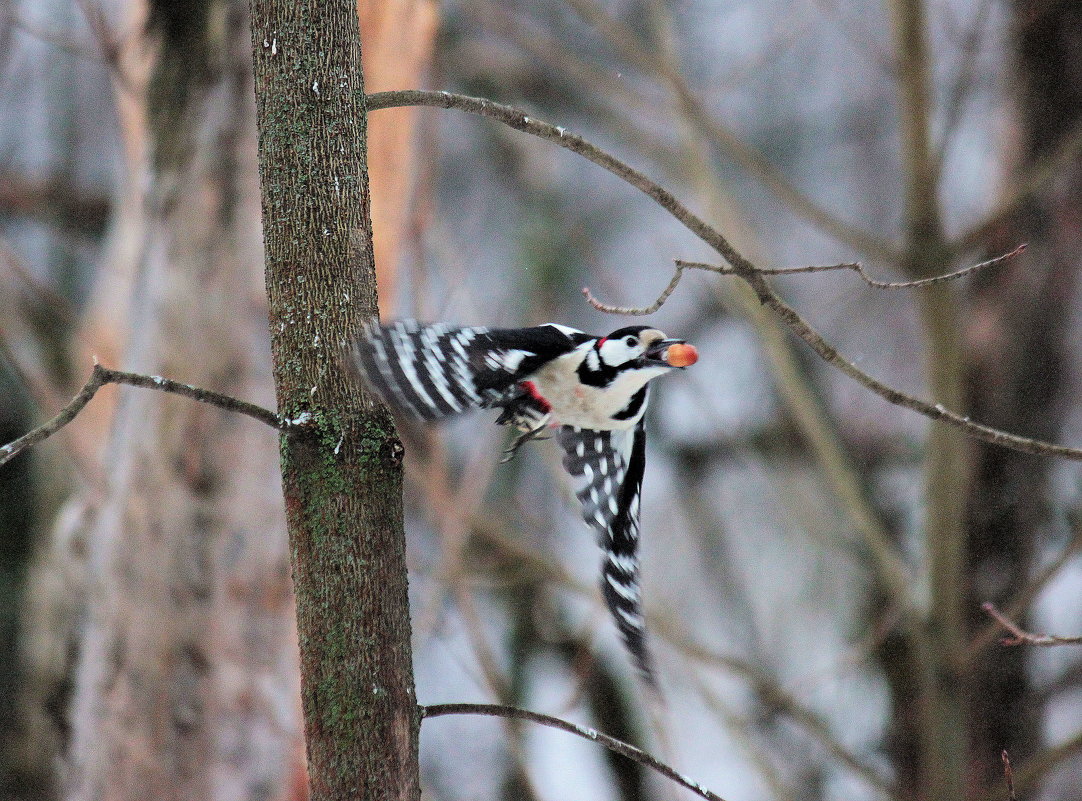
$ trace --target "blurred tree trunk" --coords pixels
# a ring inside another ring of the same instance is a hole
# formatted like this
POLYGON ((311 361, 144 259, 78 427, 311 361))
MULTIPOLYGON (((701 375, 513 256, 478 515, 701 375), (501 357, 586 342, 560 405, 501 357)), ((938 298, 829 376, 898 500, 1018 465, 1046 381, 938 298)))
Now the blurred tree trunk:
MULTIPOLYGON (((931 423, 924 445, 923 536, 929 588, 928 608, 921 620, 904 626, 905 640, 883 649, 901 662, 884 666, 893 684, 897 757, 917 757, 917 766, 902 763, 897 768, 902 793, 927 801, 958 801, 964 791, 966 766, 965 679, 958 665, 965 649, 964 602, 964 501, 972 472, 968 439, 958 430, 939 422, 931 423)), ((933 88, 934 54, 929 37, 927 0, 891 0, 890 7, 898 72, 899 127, 904 183, 904 251, 902 265, 907 273, 919 279, 943 273, 949 266, 940 199, 940 185, 932 129, 935 100, 933 88)), ((951 409, 964 409, 964 377, 959 294, 955 287, 943 284, 926 288, 917 295, 925 353, 924 373, 932 399, 951 409)))
MULTIPOLYGON (((404 107, 383 110, 368 121, 368 158, 374 245, 380 307, 384 313, 394 310, 398 294, 398 268, 403 246, 407 240, 416 160, 414 133, 418 107, 404 107)), ((435 0, 358 0, 360 28, 364 44, 363 65, 367 93, 418 87, 431 61, 438 17, 435 0)))
POLYGON ((366 121, 356 6, 349 0, 310 5, 284 0, 251 0, 267 286, 278 409, 287 416, 309 415, 314 433, 283 438, 282 472, 300 639, 302 692, 311 794, 314 799, 419 799, 417 710, 414 696, 402 513, 401 447, 387 411, 362 393, 341 367, 341 350, 362 321, 378 315, 366 155, 366 121))
MULTIPOLYGON (((999 231, 990 251, 999 253, 1025 240, 1030 246, 1025 256, 1005 268, 976 276, 968 338, 970 345, 969 406, 974 418, 995 427, 1046 440, 1058 441, 1067 401, 1073 306, 1082 245, 1082 165, 1076 159, 999 231)), ((985 628, 988 619, 979 610, 983 600, 1005 606, 1028 581, 1050 522, 1050 460, 982 444, 976 446, 977 468, 968 506, 968 613, 971 632, 985 628)), ((1009 185, 1023 185, 1034 168, 1077 132, 1082 120, 1082 5, 1072 0, 1018 0, 1013 4, 1019 152, 1009 185)), ((1040 712, 1026 671, 1027 649, 984 648, 975 660, 970 709, 972 798, 1001 775, 998 752, 1008 748, 1017 766, 1040 746, 1040 712)))
MULTIPOLYGON (((72 699, 68 793, 73 799, 286 798, 294 774, 302 771, 295 635, 282 514, 277 492, 277 453, 273 434, 229 414, 179 398, 125 390, 116 405, 92 404, 84 431, 111 430, 104 457, 95 453, 102 480, 83 495, 89 521, 67 535, 85 550, 87 619, 81 638, 72 699)), ((244 4, 224 1, 189 4, 181 13, 165 2, 148 7, 151 40, 137 36, 136 48, 156 44, 157 55, 144 82, 134 70, 135 100, 122 108, 130 170, 114 238, 113 257, 88 314, 89 346, 109 363, 170 376, 269 404, 269 353, 261 286, 251 73, 244 4), (147 106, 137 102, 145 85, 147 106)))

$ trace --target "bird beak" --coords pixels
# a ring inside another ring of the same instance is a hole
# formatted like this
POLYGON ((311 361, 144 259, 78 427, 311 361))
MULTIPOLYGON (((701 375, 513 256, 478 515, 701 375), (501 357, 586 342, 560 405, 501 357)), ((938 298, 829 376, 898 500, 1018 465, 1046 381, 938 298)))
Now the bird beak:
POLYGON ((664 339, 650 345, 644 353, 644 357, 647 362, 656 366, 675 367, 667 361, 668 349, 671 345, 682 344, 686 344, 686 341, 681 339, 664 339))

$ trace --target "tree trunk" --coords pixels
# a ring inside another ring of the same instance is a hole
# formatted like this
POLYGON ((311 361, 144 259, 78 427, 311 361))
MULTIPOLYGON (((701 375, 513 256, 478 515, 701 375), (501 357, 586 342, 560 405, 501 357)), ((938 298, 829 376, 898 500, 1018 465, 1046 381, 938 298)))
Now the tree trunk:
POLYGON ((363 321, 378 314, 366 164, 366 124, 356 7, 348 0, 302 5, 288 0, 251 0, 266 268, 274 370, 279 411, 291 418, 307 414, 313 433, 286 437, 282 444, 282 472, 300 641, 302 696, 313 799, 419 799, 417 744, 419 722, 413 687, 401 496, 401 447, 388 414, 351 382, 340 361, 341 349, 363 321))
MULTIPOLYGON (((212 408, 172 396, 123 390, 112 422, 108 403, 91 405, 99 429, 113 429, 98 484, 85 493, 92 523, 60 546, 84 545, 88 567, 87 614, 73 696, 70 796, 89 799, 267 798, 267 788, 286 788, 300 761, 297 662, 289 580, 280 501, 262 488, 277 484, 277 456, 273 434, 212 408)), ((269 354, 259 272, 258 209, 246 9, 235 0, 197 7, 217 24, 198 14, 175 15, 171 5, 159 2, 149 10, 157 56, 146 89, 148 107, 130 108, 131 203, 117 224, 117 259, 89 315, 97 352, 113 364, 175 377, 255 401, 268 393, 269 354), (127 241, 143 244, 131 263, 120 257, 127 241)), ((140 37, 132 47, 151 50, 151 42, 140 37)))
MULTIPOLYGON (((902 764, 897 771, 901 780, 916 779, 914 787, 902 785, 902 791, 925 801, 957 801, 963 794, 966 751, 964 680, 958 669, 958 657, 964 650, 963 586, 964 500, 971 470, 966 437, 959 430, 934 421, 927 432, 924 463, 924 539, 929 578, 929 603, 926 617, 908 631, 907 642, 894 644, 904 664, 911 672, 905 675, 895 665, 887 665, 887 677, 902 678, 903 684, 894 683, 894 709, 902 712, 896 731, 904 736, 916 735, 916 743, 896 742, 896 755, 919 755, 916 769, 902 764), (902 706, 912 698, 916 702, 915 717, 902 706)), ((892 0, 890 4, 898 69, 905 198, 903 267, 916 279, 943 273, 948 267, 939 197, 939 182, 932 135, 934 96, 932 89, 933 56, 929 41, 926 0, 892 0)), ((946 285, 930 286, 918 295, 925 350, 925 373, 930 396, 947 408, 964 411, 964 382, 957 289, 946 285)))
MULTIPOLYGON (((382 111, 368 122, 368 163, 371 192, 374 249, 378 282, 379 304, 384 313, 394 309, 397 298, 399 266, 403 243, 407 237, 413 183, 416 179, 414 130, 419 109, 411 106, 382 111)), ((429 66, 436 33, 437 9, 435 0, 358 0, 361 33, 365 44, 363 59, 364 77, 367 93, 420 86, 421 78, 429 66)))
MULTIPOLYGON (((1048 188, 1026 203, 989 250, 998 254, 1024 240, 1030 245, 1024 257, 998 270, 975 277, 974 310, 968 336, 971 351, 969 385, 971 414, 988 425, 1044 440, 1058 441, 1067 401, 1072 324, 1082 233, 1078 210, 1082 204, 1082 165, 1077 160, 1061 170, 1048 188)), ((1050 524, 1050 460, 982 444, 977 446, 977 470, 968 508, 968 608, 970 629, 978 631, 988 625, 979 605, 986 600, 1005 607, 1029 577, 1050 524)), ((1023 185, 1031 171, 1077 131, 1082 117, 1082 6, 1072 0, 1036 3, 1015 1, 1015 53, 1019 151, 1011 185, 1023 185)), ((1025 650, 992 647, 976 656, 969 718, 972 735, 972 798, 1001 778, 999 751, 1007 749, 1018 767, 1040 747, 1040 710, 1032 692, 1025 650)))

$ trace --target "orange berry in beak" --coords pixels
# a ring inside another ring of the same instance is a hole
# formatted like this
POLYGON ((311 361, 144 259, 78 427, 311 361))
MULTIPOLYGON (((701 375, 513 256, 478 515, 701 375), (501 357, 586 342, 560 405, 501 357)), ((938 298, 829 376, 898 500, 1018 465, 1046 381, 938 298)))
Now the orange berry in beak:
POLYGON ((677 367, 686 367, 692 365, 698 361, 698 351, 693 345, 677 343, 668 347, 665 357, 665 361, 672 366, 677 367))

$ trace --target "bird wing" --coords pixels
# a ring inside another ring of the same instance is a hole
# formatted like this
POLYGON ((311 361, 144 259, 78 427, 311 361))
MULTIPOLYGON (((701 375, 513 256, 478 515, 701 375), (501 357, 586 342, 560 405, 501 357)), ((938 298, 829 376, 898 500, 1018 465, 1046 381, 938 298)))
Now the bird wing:
POLYGON ((500 405, 515 393, 516 384, 548 361, 571 350, 590 336, 572 329, 553 325, 516 329, 492 329, 484 327, 458 327, 442 324, 424 325, 412 320, 402 320, 386 325, 373 324, 365 327, 350 348, 351 362, 372 389, 391 405, 419 419, 430 421, 471 409, 500 405))
POLYGON ((602 593, 624 641, 644 679, 653 686, 655 681, 645 637, 645 622, 639 583, 638 551, 640 494, 645 464, 645 429, 641 419, 634 428, 623 430, 594 430, 565 425, 558 430, 557 438, 565 452, 563 465, 576 481, 576 494, 582 505, 583 519, 598 535, 604 554, 602 570, 602 593))

